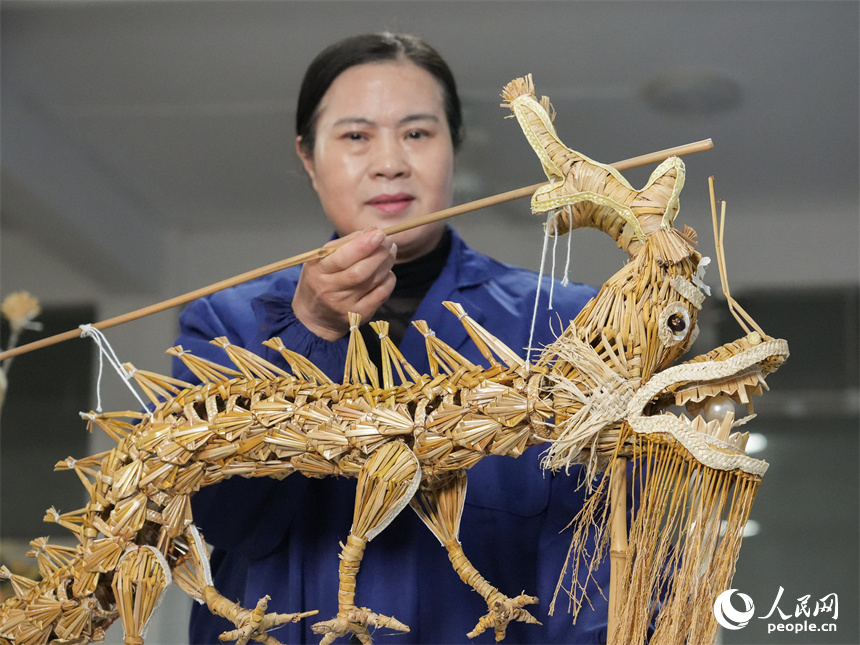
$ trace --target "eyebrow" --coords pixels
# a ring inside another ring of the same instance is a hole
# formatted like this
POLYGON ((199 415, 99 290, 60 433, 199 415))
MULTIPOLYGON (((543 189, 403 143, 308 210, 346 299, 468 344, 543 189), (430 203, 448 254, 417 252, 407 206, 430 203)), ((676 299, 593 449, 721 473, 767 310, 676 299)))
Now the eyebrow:
MULTIPOLYGON (((419 121, 431 121, 436 123, 440 122, 439 116, 429 113, 418 113, 420 114, 409 115, 400 120, 396 125, 400 126, 419 121)), ((359 125, 376 126, 376 123, 368 119, 361 117, 346 117, 336 121, 333 125, 337 126, 344 125, 359 125)))

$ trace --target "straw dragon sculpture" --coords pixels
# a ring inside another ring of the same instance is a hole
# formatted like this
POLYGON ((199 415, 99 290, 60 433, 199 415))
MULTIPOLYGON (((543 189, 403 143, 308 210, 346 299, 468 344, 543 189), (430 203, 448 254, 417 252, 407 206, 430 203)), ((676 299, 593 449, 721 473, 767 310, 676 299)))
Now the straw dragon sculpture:
POLYGON ((593 570, 609 549, 609 529, 600 529, 592 558, 585 557, 587 526, 606 527, 614 494, 609 482, 633 460, 640 496, 622 549, 612 544, 614 593, 626 599, 612 637, 617 643, 643 643, 658 592, 667 586, 653 642, 705 642, 716 633, 710 605, 732 578, 743 525, 766 464, 744 454, 745 436, 731 430, 745 420, 705 421, 696 415, 711 396, 726 395, 745 405, 788 355, 787 344, 756 331, 690 361, 672 366, 694 341, 697 312, 705 298, 701 257, 695 250, 695 232, 672 228, 685 171, 677 157, 662 163, 644 189, 636 191, 614 170, 568 149, 556 138, 546 99, 535 100, 529 76, 509 83, 503 95, 540 159, 551 183, 532 198, 533 211, 550 214, 548 231, 557 235, 585 225, 606 231, 632 257, 532 365, 499 342, 455 303, 444 303, 462 322, 491 367, 475 366, 416 322, 426 339, 432 374, 418 374, 386 336, 387 323, 372 323, 384 339, 381 380, 367 360, 361 336, 353 330, 343 384, 333 382, 276 338, 268 342, 291 366, 292 375, 220 337, 212 342, 222 346, 236 369, 213 364, 176 347, 171 349, 200 379, 199 386, 136 369, 133 376, 153 402, 153 412, 92 415, 91 421, 118 442, 111 451, 56 465, 77 472, 91 499, 81 510, 62 514, 50 508, 45 519, 68 528, 80 542, 75 548, 52 545, 43 537, 30 543, 43 579, 37 582, 0 570, 15 592, 0 608, 0 642, 21 645, 98 642, 114 620, 121 620, 127 645, 141 645, 144 626, 170 579, 192 597, 236 624, 224 640, 277 642, 268 629, 317 613, 268 614, 264 597, 254 609, 238 606, 213 589, 204 542, 194 526, 189 499, 197 489, 230 477, 343 476, 358 478, 353 527, 341 552, 338 616, 313 626, 325 645, 352 633, 370 644, 370 626, 409 631, 400 621, 355 605, 356 578, 366 544, 409 504, 443 544, 458 575, 485 598, 489 610, 469 636, 493 628, 501 641, 509 621, 537 622, 524 608, 538 599, 524 595, 508 598, 474 570, 457 540, 468 468, 489 455, 516 457, 531 445, 548 445, 543 464, 554 471, 578 462, 588 464, 593 494, 575 522, 570 561, 593 570), (685 403, 695 421, 666 410, 685 403))

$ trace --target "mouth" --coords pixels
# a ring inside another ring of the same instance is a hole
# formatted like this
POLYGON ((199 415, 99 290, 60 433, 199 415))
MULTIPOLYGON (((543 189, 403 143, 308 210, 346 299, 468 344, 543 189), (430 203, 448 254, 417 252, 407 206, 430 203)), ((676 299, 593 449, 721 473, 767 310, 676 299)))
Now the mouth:
POLYGON ((636 393, 629 403, 628 411, 631 428, 639 434, 665 433, 680 442, 698 461, 722 470, 740 469, 751 474, 763 475, 767 468, 767 462, 747 457, 745 448, 749 432, 734 431, 755 417, 752 396, 760 396, 767 387, 765 379, 783 363, 789 354, 786 341, 762 336, 755 332, 657 374, 636 393), (673 406, 684 406, 688 414, 675 415, 668 410, 673 406), (736 418, 733 404, 745 406, 746 414, 736 418))
POLYGON ((408 208, 415 200, 415 196, 405 193, 399 193, 395 194, 384 194, 375 196, 365 203, 387 214, 397 214, 408 208))

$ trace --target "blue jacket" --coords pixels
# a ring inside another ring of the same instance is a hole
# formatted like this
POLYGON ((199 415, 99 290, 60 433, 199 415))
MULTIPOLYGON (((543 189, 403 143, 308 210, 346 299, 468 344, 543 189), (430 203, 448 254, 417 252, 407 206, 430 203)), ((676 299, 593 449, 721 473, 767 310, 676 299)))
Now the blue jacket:
MULTIPOLYGON (((309 626, 337 614, 338 554, 351 526, 356 480, 343 478, 309 479, 295 474, 283 480, 235 478, 201 490, 192 498, 195 522, 214 549, 212 560, 215 587, 224 595, 252 609, 259 598, 270 594, 269 610, 285 613, 318 609, 319 615, 280 629, 272 634, 283 643, 318 643, 309 626)), ((518 459, 490 457, 471 468, 460 538, 467 556, 486 579, 510 597, 526 592, 541 599, 531 612, 543 625, 510 624, 505 643, 598 643, 606 640, 607 602, 594 585, 588 589, 593 610, 586 603, 574 627, 562 590, 554 617, 546 616, 568 549, 571 533, 562 531, 582 506, 578 469, 559 475, 544 474, 539 467, 540 447, 533 447, 518 459)), ((457 578, 444 549, 409 508, 368 545, 358 577, 356 604, 398 619, 412 628, 408 635, 391 636, 398 645, 413 643, 463 643, 487 608, 482 598, 457 578)), ((347 339, 329 343, 312 334, 295 316, 290 305, 300 271, 295 267, 198 300, 181 315, 178 344, 198 355, 229 365, 224 352, 207 341, 221 335, 283 367, 282 357, 260 343, 278 334, 290 348, 307 356, 335 381, 342 381, 347 339)), ((472 250, 454 233, 448 262, 416 312, 442 339, 475 363, 486 363, 457 319, 440 304, 447 299, 460 303, 472 317, 517 352, 528 343, 537 274, 500 263, 472 250)), ((533 344, 537 348, 551 341, 595 293, 594 288, 574 283, 553 289, 554 310, 548 311, 549 280, 544 278, 533 344)), ((191 643, 218 643, 218 634, 233 627, 203 606, 194 606, 190 630, 191 643)), ((429 373, 423 338, 413 327, 405 334, 399 349, 421 373, 429 373)), ((598 570, 599 585, 608 596, 609 562, 598 570)), ((174 375, 193 382, 194 378, 177 360, 174 375)), ((490 644, 495 639, 491 629, 473 642, 490 644)))

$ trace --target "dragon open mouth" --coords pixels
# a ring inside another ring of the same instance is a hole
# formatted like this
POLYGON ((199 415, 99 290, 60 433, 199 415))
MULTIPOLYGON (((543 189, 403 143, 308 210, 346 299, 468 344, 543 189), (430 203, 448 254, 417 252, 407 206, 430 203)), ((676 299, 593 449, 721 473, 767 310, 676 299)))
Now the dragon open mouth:
POLYGON ((628 404, 628 419, 633 430, 638 433, 667 433, 678 441, 699 460, 721 470, 740 469, 751 474, 763 475, 767 468, 766 462, 748 457, 744 451, 748 434, 732 431, 755 417, 752 398, 767 389, 765 378, 780 366, 789 355, 787 342, 752 332, 745 337, 658 373, 635 394, 628 404), (705 420, 701 413, 719 397, 727 397, 746 408, 747 415, 737 419, 731 411, 721 419, 705 420), (689 415, 677 415, 667 410, 673 405, 685 406, 689 415))

